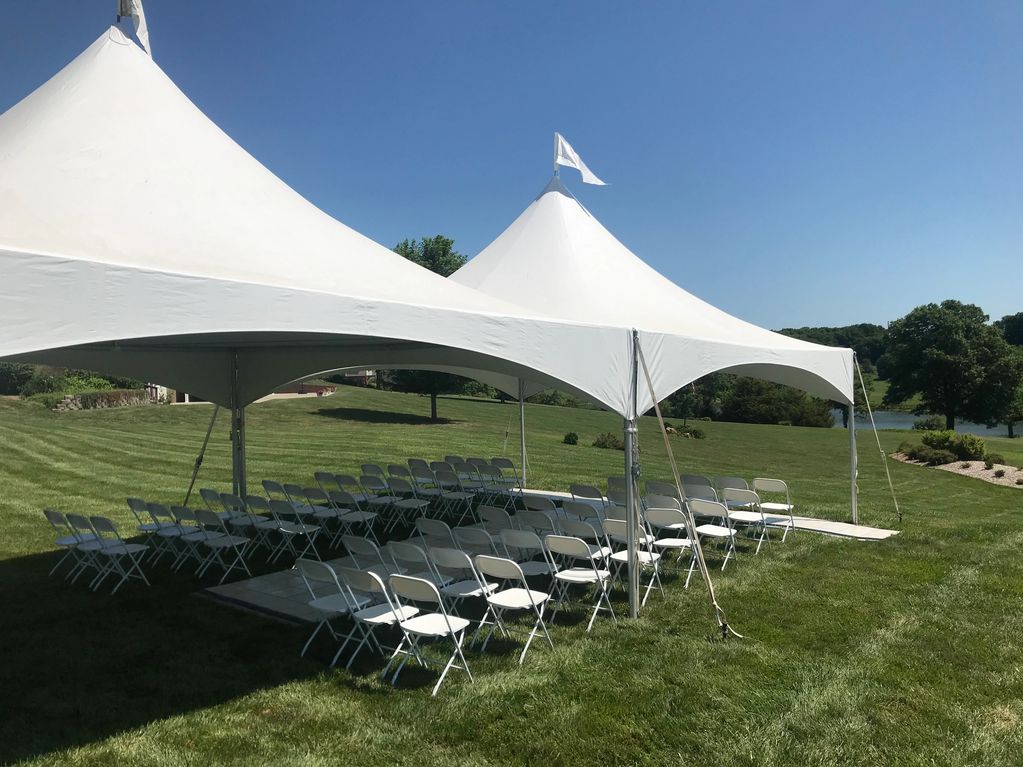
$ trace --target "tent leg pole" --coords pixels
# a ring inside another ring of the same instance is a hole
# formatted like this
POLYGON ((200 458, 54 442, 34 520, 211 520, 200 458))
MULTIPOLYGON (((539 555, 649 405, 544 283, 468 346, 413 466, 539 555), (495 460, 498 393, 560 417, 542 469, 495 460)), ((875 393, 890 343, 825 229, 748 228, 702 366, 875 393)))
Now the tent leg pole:
POLYGON ((214 406, 214 410, 209 424, 200 450, 195 460, 191 477, 191 480, 182 505, 187 507, 189 500, 197 478, 197 475, 203 462, 205 453, 208 445, 215 422, 219 413, 220 405, 218 404, 214 406))
POLYGON ((237 351, 232 353, 232 378, 231 401, 232 416, 231 425, 232 455, 232 482, 233 494, 243 498, 247 493, 246 469, 245 424, 245 407, 240 405, 239 378, 237 351))
POLYGON ((638 507, 636 469, 634 455, 636 428, 636 419, 625 419, 624 424, 625 477, 626 483, 626 531, 628 558, 628 597, 630 618, 638 618, 639 608, 639 574, 637 550, 637 527, 638 507))
POLYGON ((523 490, 526 485, 527 461, 526 441, 525 432, 525 421, 524 398, 525 384, 523 379, 518 379, 518 392, 519 414, 520 436, 521 479, 523 490))
POLYGON ((851 492, 851 515, 853 524, 858 524, 858 492, 857 488, 858 468, 858 460, 856 440, 855 411, 854 406, 850 405, 849 431, 850 451, 850 470, 851 492))

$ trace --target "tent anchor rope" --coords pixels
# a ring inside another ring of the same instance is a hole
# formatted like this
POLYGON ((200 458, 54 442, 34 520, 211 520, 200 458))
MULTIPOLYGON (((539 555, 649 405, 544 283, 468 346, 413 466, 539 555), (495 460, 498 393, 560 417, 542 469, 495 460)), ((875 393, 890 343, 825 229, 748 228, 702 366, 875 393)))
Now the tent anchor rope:
MULTIPOLYGON (((705 559, 693 515, 686 502, 680 502, 701 574, 706 584, 717 622, 723 639, 727 639, 731 635, 741 639, 745 637, 736 631, 729 625, 724 611, 717 600, 712 580, 705 559)), ((636 350, 653 403, 656 415, 680 500, 684 499, 684 495, 679 471, 653 385, 651 376, 641 347, 636 337, 636 350)))
MULTIPOLYGON (((877 445, 886 474, 889 487, 898 521, 901 523, 903 518, 897 499, 892 480, 886 454, 881 445, 877 428, 874 419, 861 368, 858 362, 854 357, 856 368, 868 415, 877 445)), ((850 405, 851 411, 850 418, 855 418, 855 407, 850 405)))
POLYGON ((210 439, 212 430, 216 421, 219 411, 221 405, 215 405, 201 448, 195 460, 190 483, 184 499, 181 505, 187 507, 190 496, 197 478, 198 473, 203 462, 205 453, 210 439))

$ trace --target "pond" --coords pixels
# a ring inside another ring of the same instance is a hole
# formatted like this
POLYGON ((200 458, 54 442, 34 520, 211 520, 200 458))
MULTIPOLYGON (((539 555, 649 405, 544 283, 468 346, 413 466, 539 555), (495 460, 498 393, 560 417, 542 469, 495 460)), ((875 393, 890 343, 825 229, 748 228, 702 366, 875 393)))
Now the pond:
MULTIPOLYGON (((878 430, 912 430, 914 421, 918 420, 924 417, 901 411, 876 410, 873 414, 875 423, 878 430)), ((956 421, 956 432, 965 433, 988 437, 1008 437, 1007 427, 1003 424, 990 428, 983 424, 979 424, 966 421, 956 421)), ((856 419, 857 429, 870 429, 870 420, 864 416, 856 419)), ((843 428, 842 413, 841 409, 835 409, 834 413, 836 428, 843 428)), ((1018 435, 1021 430, 1021 425, 1017 424, 1015 431, 1018 435)))

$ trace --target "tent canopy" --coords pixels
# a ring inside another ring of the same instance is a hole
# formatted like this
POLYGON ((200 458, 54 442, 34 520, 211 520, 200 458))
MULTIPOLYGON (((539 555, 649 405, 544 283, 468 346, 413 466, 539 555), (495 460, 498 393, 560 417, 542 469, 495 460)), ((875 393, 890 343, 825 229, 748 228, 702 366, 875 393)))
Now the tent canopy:
MULTIPOLYGON (((556 175, 531 205, 491 244, 452 276, 451 280, 549 317, 635 329, 652 375, 657 396, 662 398, 710 372, 726 372, 752 376, 786 384, 832 400, 849 403, 853 395, 853 351, 814 344, 766 330, 735 317, 695 297, 655 271, 623 245, 575 199, 556 175)), ((653 405, 641 380, 639 393, 641 410, 653 405)))
POLYGON ((113 26, 62 71, 0 117, 0 324, 0 357, 99 370, 166 384, 223 404, 245 405, 284 383, 328 368, 408 362, 471 367, 567 388, 626 412, 627 338, 622 329, 556 321, 437 276, 353 231, 310 204, 243 150, 198 110, 149 57, 113 26))

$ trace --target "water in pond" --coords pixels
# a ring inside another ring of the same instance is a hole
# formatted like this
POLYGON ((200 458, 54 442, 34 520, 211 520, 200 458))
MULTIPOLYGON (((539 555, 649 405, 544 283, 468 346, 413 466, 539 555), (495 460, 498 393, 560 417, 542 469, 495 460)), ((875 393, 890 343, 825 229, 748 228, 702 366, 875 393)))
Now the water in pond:
MULTIPOLYGON (((878 430, 912 430, 914 421, 918 420, 924 417, 905 412, 878 410, 873 413, 876 426, 878 430)), ((966 421, 956 421, 956 432, 965 433, 988 437, 1004 437, 1008 436, 1007 427, 1003 424, 990 428, 983 424, 979 424, 966 421)), ((864 416, 856 419, 857 429, 870 429, 870 420, 864 416)), ((834 412, 836 428, 843 428, 842 410, 837 409, 834 412)), ((1023 428, 1023 424, 1017 423, 1015 431, 1018 435, 1023 428)))

